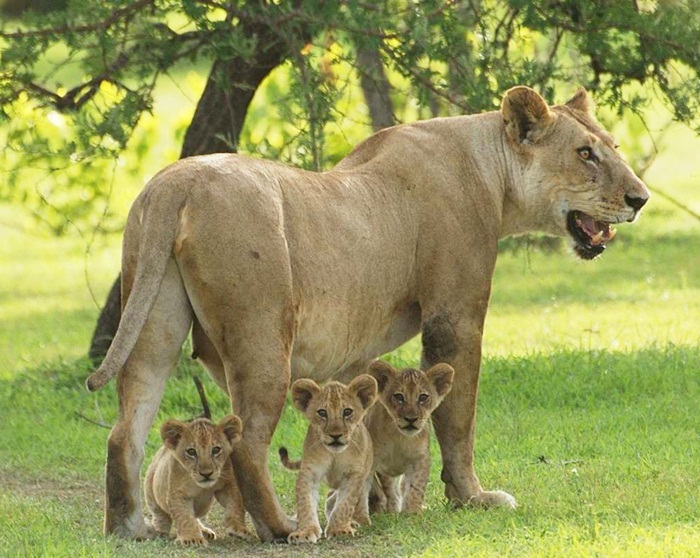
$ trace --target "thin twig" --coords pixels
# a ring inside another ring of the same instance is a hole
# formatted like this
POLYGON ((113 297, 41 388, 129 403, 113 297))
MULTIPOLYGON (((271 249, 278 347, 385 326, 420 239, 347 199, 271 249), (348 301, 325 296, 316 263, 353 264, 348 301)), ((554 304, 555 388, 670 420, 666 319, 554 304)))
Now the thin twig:
POLYGON ((108 429, 112 429, 112 425, 100 421, 96 421, 86 416, 81 413, 76 411, 75 414, 78 418, 85 420, 87 422, 100 427, 108 429))

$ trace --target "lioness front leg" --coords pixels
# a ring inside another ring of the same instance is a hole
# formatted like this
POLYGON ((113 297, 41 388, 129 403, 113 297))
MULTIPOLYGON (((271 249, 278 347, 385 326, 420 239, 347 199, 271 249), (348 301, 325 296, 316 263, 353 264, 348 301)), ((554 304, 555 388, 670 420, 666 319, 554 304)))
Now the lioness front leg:
POLYGON ((459 317, 439 313, 426 321, 423 328, 423 366, 427 368, 440 362, 447 362, 455 368, 453 388, 433 414, 433 423, 441 451, 443 464, 441 478, 445 484, 445 494, 450 503, 456 506, 468 505, 488 507, 506 505, 514 508, 517 501, 509 494, 502 491, 484 491, 475 473, 473 461, 475 432, 476 406, 480 368, 482 330, 486 307, 486 301, 475 305, 466 312, 468 316, 459 317))

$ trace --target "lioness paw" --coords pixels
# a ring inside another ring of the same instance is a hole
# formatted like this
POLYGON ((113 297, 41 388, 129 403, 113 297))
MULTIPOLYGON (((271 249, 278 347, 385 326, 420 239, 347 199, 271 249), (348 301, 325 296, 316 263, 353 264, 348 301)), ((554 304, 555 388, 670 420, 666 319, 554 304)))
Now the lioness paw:
POLYGON ((482 507, 486 508, 497 507, 504 507, 514 509, 517 507, 517 500, 511 495, 504 491, 484 491, 479 494, 474 496, 469 500, 469 504, 476 507, 482 507))
POLYGON ((304 544, 309 543, 313 544, 317 543, 318 539, 320 535, 320 530, 314 529, 305 529, 291 533, 287 539, 289 544, 304 544))

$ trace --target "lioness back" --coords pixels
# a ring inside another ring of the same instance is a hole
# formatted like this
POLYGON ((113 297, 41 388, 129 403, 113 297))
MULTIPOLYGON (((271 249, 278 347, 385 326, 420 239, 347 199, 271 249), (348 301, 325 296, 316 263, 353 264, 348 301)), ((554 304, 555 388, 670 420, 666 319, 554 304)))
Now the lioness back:
POLYGON ((250 533, 245 525, 245 514, 240 493, 234 477, 230 457, 232 445, 240 439, 242 430, 241 420, 236 415, 228 415, 217 424, 202 418, 187 423, 171 419, 162 424, 161 434, 164 444, 157 452, 146 474, 144 490, 146 502, 152 514, 152 523, 155 530, 162 535, 168 535, 173 527, 176 534, 176 542, 184 544, 206 544, 206 538, 216 538, 215 532, 199 521, 206 516, 215 498, 225 508, 226 534, 248 538, 250 533))
POLYGON ((374 451, 373 468, 376 477, 372 485, 369 505, 371 511, 408 512, 415 513, 422 510, 425 491, 430 474, 429 423, 432 413, 451 389, 454 373, 453 368, 447 364, 438 364, 426 371, 408 368, 398 371, 385 361, 374 361, 370 367, 370 372, 377 381, 380 392, 379 403, 369 410, 364 420, 372 438, 374 451), (402 476, 404 481, 400 490, 399 485, 402 476))

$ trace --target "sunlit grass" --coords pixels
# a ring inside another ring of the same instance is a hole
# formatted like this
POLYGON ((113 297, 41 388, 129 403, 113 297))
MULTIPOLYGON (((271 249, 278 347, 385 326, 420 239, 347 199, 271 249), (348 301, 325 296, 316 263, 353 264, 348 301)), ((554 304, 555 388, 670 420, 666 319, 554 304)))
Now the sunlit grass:
MULTIPOLYGON (((312 553, 318 556, 691 556, 700 548, 700 447, 698 414, 700 350, 700 222, 657 197, 652 200, 637 224, 620 227, 618 237, 599 260, 584 263, 567 254, 504 250, 499 258, 484 336, 484 364, 480 393, 476 464, 484 486, 511 491, 521 502, 516 512, 445 509, 436 446, 426 514, 414 518, 382 516, 353 541, 324 541, 312 553)), ((0 538, 0 556, 226 556, 309 555, 309 550, 219 541, 205 551, 178 548, 168 541, 141 543, 117 541, 101 537, 102 481, 107 431, 88 421, 113 423, 117 414, 114 384, 91 396, 82 387, 90 366, 83 360, 99 310, 87 285, 101 304, 119 269, 120 239, 117 235, 58 239, 20 231, 27 226, 15 208, 0 209, 0 538)), ((675 195, 692 210, 700 211, 699 168, 695 161, 700 141, 681 133, 646 175, 649 184, 675 195)), ((270 452, 270 467, 284 508, 292 513, 294 476, 279 465, 275 450, 282 443, 298 456, 306 424, 296 411, 287 406, 270 452)), ((185 357, 169 384, 157 421, 172 416, 188 419, 200 411, 191 376, 202 371, 185 357)), ((416 365, 421 341, 415 339, 389 356, 396 365, 416 365)), ((164 137, 149 163, 155 168, 176 156, 175 139, 164 137)), ((205 377, 205 385, 217 417, 229 409, 226 397, 205 377)), ((124 211, 142 184, 129 183, 114 198, 124 211)), ((149 459, 160 442, 154 428, 146 450, 149 459)), ((189 89, 202 86, 194 77, 189 89)))

